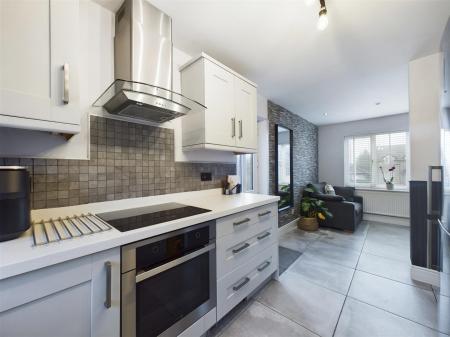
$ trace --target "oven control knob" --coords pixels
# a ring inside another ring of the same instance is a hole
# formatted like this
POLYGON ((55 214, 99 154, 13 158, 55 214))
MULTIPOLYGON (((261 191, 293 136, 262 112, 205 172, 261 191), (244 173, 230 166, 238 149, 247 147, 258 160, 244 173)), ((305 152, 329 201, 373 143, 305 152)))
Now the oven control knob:
POLYGON ((200 232, 196 232, 195 234, 195 238, 198 239, 200 239, 201 235, 200 232))
POLYGON ((159 250, 159 246, 153 246, 152 249, 152 253, 156 254, 159 253, 160 249, 159 250))

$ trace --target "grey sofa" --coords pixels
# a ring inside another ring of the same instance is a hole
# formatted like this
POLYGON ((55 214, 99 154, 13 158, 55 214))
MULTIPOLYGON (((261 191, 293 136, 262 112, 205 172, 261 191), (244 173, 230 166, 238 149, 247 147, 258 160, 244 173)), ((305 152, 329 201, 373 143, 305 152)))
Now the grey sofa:
POLYGON ((324 201, 327 208, 333 215, 332 219, 320 220, 320 226, 335 228, 354 232, 362 220, 363 216, 363 198, 355 195, 355 189, 352 187, 334 187, 336 195, 325 194, 324 188, 326 183, 321 183, 307 184, 312 185, 317 192, 311 193, 304 191, 304 194, 324 201))

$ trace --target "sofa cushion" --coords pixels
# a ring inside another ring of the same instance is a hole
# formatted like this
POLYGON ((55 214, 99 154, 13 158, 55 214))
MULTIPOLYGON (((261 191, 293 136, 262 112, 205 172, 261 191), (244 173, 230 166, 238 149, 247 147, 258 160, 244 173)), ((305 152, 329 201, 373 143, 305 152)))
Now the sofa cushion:
POLYGON ((326 183, 322 183, 324 182, 320 183, 311 183, 311 184, 315 189, 318 193, 325 193, 325 187, 326 183))

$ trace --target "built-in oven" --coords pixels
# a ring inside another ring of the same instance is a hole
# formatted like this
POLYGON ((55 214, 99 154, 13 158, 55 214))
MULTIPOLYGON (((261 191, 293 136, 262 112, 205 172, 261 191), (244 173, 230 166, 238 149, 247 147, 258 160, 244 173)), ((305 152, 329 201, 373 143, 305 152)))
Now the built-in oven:
POLYGON ((190 326, 216 306, 216 276, 215 221, 211 221, 133 243, 122 247, 121 320, 122 337, 176 336, 190 326))

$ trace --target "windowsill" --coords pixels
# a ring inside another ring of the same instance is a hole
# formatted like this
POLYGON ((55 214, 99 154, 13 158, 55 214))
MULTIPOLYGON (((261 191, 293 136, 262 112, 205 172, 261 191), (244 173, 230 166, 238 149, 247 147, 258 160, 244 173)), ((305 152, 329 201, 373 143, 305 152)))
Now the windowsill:
POLYGON ((369 187, 365 188, 361 187, 359 187, 355 188, 356 191, 360 190, 361 191, 373 191, 384 192, 403 193, 409 193, 409 189, 407 188, 394 188, 393 190, 389 190, 385 188, 377 187, 369 187))

